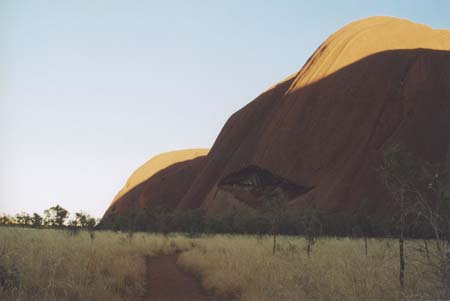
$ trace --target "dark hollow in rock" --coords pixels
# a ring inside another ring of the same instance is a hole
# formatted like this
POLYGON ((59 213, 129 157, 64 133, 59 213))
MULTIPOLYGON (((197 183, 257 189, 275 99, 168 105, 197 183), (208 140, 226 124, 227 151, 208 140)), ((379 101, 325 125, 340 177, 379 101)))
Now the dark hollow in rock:
POLYGON ((223 178, 219 183, 219 188, 229 192, 240 201, 252 207, 260 207, 270 196, 276 189, 281 190, 288 200, 294 199, 300 195, 310 191, 313 187, 307 187, 295 183, 289 180, 274 174, 269 171, 254 165, 250 165, 236 172, 234 172, 223 178))

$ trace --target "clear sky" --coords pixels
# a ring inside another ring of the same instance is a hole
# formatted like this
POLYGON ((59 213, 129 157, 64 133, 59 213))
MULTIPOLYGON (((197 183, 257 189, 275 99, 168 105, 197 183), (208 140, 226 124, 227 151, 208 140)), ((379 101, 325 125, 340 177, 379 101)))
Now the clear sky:
POLYGON ((437 28, 450 29, 450 1, 391 1, 229 1, 130 1, 62 0, 47 1, 29 0, 0 0, 0 213, 39 212, 58 203, 70 211, 83 210, 100 217, 133 170, 155 154, 175 149, 211 146, 227 118, 271 85, 299 69, 313 52, 330 34, 351 21, 374 15, 387 15, 405 18, 437 28))

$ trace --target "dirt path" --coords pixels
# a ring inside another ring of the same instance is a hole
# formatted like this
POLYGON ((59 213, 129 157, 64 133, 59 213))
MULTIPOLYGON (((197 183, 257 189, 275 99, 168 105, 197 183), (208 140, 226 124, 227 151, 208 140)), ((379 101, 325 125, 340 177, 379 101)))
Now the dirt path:
POLYGON ((147 279, 145 300, 215 300, 215 298, 207 294, 203 289, 199 281, 195 277, 180 269, 176 264, 178 254, 155 257, 146 257, 146 275, 147 279))

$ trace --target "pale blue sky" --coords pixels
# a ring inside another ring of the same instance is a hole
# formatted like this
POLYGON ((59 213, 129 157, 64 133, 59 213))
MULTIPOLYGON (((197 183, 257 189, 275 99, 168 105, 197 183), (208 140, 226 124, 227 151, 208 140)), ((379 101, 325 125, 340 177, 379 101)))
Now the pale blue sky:
POLYGON ((110 1, 80 0, 74 1, 0 0, 0 213, 39 212, 57 203, 71 211, 83 210, 100 217, 132 171, 152 156, 165 151, 194 147, 210 147, 227 118, 269 86, 301 68, 305 61, 327 36, 351 21, 374 15, 387 15, 406 18, 438 28, 450 28, 450 1, 172 1, 110 1))

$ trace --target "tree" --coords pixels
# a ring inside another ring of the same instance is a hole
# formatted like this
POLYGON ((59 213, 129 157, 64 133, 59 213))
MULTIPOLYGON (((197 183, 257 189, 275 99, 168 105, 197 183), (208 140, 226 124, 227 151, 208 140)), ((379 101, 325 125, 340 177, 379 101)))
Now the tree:
POLYGON ((406 228, 406 219, 411 212, 414 205, 413 191, 415 190, 414 179, 418 177, 418 172, 417 162, 410 152, 402 145, 397 144, 392 146, 385 151, 382 165, 378 171, 381 177, 382 182, 393 199, 398 211, 398 221, 399 259, 399 279, 401 287, 404 287, 405 260, 404 249, 404 240, 406 228))
POLYGON ((356 216, 356 228, 357 234, 361 235, 362 236, 364 240, 365 254, 367 257, 368 253, 368 236, 371 231, 371 219, 369 215, 367 214, 368 200, 369 199, 365 198, 361 201, 360 206, 360 208, 356 216))
POLYGON ((93 217, 86 213, 81 211, 82 212, 79 212, 75 213, 75 225, 83 228, 87 228, 89 229, 94 228, 96 224, 96 220, 93 217))
POLYGON ((33 213, 33 215, 31 219, 31 221, 32 227, 37 228, 41 227, 42 225, 43 218, 38 214, 37 213, 33 213))
POLYGON ((266 200, 265 205, 266 209, 268 210, 271 217, 271 230, 273 237, 273 255, 276 251, 277 241, 277 237, 279 230, 280 219, 285 211, 288 203, 288 198, 284 191, 281 187, 277 186, 272 192, 266 200))
POLYGON ((24 226, 28 226, 31 225, 32 220, 31 216, 27 213, 23 212, 16 214, 15 218, 17 223, 20 225, 24 226))
POLYGON ((425 223, 431 232, 435 242, 435 248, 429 249, 426 239, 424 241, 424 247, 419 249, 426 254, 427 263, 439 283, 438 291, 442 293, 438 296, 441 300, 450 298, 450 174, 450 154, 448 154, 445 163, 431 164, 427 162, 423 167, 422 176, 425 180, 427 187, 426 191, 416 191, 416 204, 414 213, 420 225, 425 223))
POLYGON ((67 227, 71 229, 78 228, 80 226, 78 221, 76 220, 78 219, 72 219, 67 222, 67 227))
POLYGON ((67 220, 69 213, 67 210, 58 205, 56 205, 44 211, 45 219, 44 217, 45 224, 51 227, 63 227, 66 220, 67 220))
POLYGON ((322 230, 322 224, 319 217, 319 213, 314 205, 304 209, 303 214, 301 219, 303 224, 304 234, 307 241, 307 254, 309 258, 312 251, 312 246, 317 242, 317 237, 321 234, 322 230))
POLYGON ((11 225, 13 222, 13 218, 11 216, 7 215, 0 215, 0 225, 11 225))
MULTIPOLYGON (((404 145, 394 145, 386 150, 384 154, 383 163, 379 171, 383 182, 395 203, 398 211, 398 228, 400 269, 399 278, 401 287, 404 287, 405 260, 404 251, 404 241, 405 233, 413 224, 419 224, 421 229, 427 224, 436 241, 437 259, 428 263, 434 266, 448 293, 450 296, 450 259, 449 255, 450 229, 450 221, 449 172, 450 157, 448 153, 446 160, 433 164, 415 157, 404 145), (413 220, 414 223, 408 222, 413 220), (447 237, 446 241, 443 236, 447 237)), ((425 249, 427 258, 430 258, 428 246, 425 239, 425 249)))

